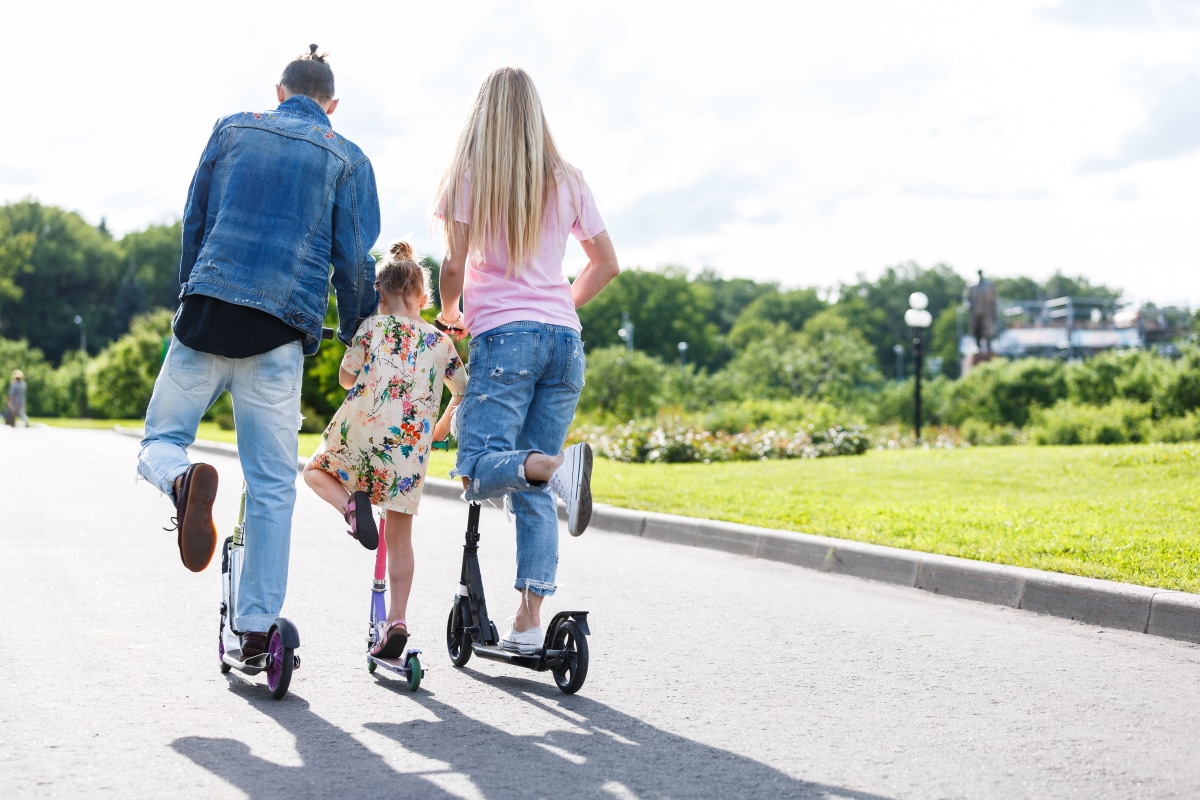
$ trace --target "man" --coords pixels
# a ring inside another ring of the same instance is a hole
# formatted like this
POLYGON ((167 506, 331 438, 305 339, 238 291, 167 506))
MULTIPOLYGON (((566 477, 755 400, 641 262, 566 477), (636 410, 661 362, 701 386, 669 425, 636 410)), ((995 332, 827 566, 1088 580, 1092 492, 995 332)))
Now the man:
POLYGON ((183 222, 180 306, 173 323, 173 337, 148 407, 138 473, 174 500, 180 555, 186 568, 198 572, 206 568, 216 548, 217 535, 211 512, 219 481, 214 467, 187 458, 202 416, 223 391, 231 393, 242 469, 247 485, 245 557, 233 625, 241 634, 243 658, 264 651, 267 631, 282 608, 286 588, 295 488, 303 356, 317 352, 331 280, 336 293, 340 340, 348 345, 358 326, 378 306, 371 249, 380 232, 379 205, 372 166, 360 149, 330 127, 329 116, 336 108, 333 72, 313 44, 309 51, 288 64, 276 89, 279 106, 273 111, 235 114, 218 120, 192 180, 183 222))

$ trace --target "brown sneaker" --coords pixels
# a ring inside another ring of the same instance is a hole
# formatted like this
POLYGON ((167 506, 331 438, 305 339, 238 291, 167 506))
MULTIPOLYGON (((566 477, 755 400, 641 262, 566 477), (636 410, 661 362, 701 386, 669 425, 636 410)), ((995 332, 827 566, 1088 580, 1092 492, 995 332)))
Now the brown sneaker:
POLYGON ((267 644, 267 634, 260 632, 247 632, 240 635, 241 648, 240 655, 243 662, 253 657, 261 655, 266 652, 267 644))
POLYGON ((182 561, 185 567, 194 572, 201 572, 208 566, 216 550, 217 532, 212 517, 212 507, 215 500, 218 484, 218 475, 215 468, 206 463, 194 463, 184 473, 175 497, 177 514, 173 520, 178 530, 178 544, 182 561))

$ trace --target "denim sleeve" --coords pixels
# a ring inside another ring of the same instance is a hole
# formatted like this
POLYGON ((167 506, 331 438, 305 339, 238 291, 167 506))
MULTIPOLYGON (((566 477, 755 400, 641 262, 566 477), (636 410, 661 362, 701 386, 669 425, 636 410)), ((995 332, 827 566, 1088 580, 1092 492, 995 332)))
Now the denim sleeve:
POLYGON ((337 334, 340 341, 349 346, 361 322, 375 312, 379 301, 375 286, 375 260, 370 251, 381 231, 380 210, 374 173, 369 160, 364 159, 352 167, 350 175, 337 189, 337 197, 333 211, 332 283, 335 291, 339 321, 337 334))
POLYGON ((220 120, 215 126, 199 162, 190 186, 182 227, 182 252, 179 270, 179 280, 181 287, 186 284, 198 257, 199 250, 205 236, 209 194, 214 164, 218 153, 220 128, 220 120))

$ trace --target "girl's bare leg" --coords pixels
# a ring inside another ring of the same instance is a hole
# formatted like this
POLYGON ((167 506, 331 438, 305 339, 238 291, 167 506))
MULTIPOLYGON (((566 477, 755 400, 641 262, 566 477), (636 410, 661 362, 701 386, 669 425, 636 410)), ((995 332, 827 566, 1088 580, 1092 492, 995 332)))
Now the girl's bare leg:
POLYGON ((337 477, 320 469, 309 467, 304 470, 303 474, 306 484, 320 497, 336 509, 340 515, 344 516, 346 504, 350 498, 350 494, 337 477))
POLYGON ((389 601, 388 622, 406 619, 406 609, 412 585, 415 563, 411 536, 413 515, 387 509, 385 533, 387 550, 389 586, 389 601))

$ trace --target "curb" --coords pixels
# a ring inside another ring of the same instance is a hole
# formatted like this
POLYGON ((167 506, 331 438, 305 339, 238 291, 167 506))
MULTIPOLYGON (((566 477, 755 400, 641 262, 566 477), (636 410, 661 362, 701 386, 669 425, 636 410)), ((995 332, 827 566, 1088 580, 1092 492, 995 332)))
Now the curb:
MULTIPOLYGON (((593 509, 591 527, 668 543, 708 548, 748 557, 782 562, 809 569, 905 586, 938 594, 1075 620, 1080 622, 1200 644, 1200 595, 907 550, 816 535, 651 512, 645 512, 598 504, 593 509)), ((460 498, 462 485, 448 479, 426 478, 424 492, 440 497, 460 498)), ((195 442, 190 449, 236 456, 236 446, 209 442, 195 442)), ((141 431, 117 427, 116 433, 141 436, 141 431)), ((304 469, 305 459, 298 459, 298 470, 304 469)))

